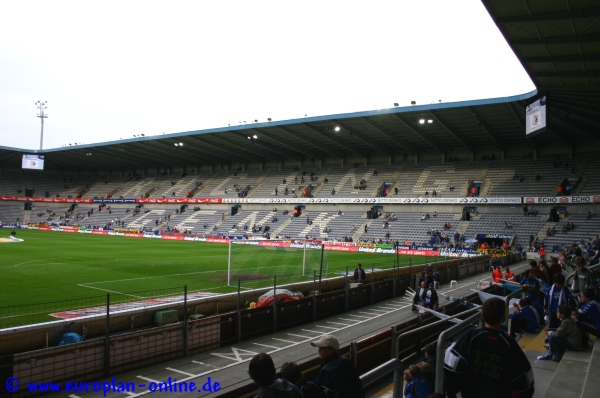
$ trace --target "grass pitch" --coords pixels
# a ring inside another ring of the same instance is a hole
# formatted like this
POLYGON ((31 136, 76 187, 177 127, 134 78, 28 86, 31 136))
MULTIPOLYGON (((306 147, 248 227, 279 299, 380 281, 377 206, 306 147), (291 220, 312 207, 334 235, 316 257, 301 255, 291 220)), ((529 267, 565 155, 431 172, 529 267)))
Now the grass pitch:
MULTIPOLYGON (((227 286, 227 261, 228 245, 212 243, 130 238, 98 235, 25 230, 17 230, 17 236, 24 242, 0 243, 0 319, 7 313, 5 308, 94 297, 105 297, 106 293, 128 295, 132 301, 144 296, 133 293, 188 286, 188 292, 203 291, 217 293, 233 292, 236 288, 227 286)), ((328 267, 329 275, 345 271, 347 266, 351 273, 359 261, 368 272, 374 262, 376 268, 392 268, 396 255, 358 253, 328 252, 328 267)), ((414 256, 411 260, 413 265, 424 263, 428 258, 414 256)), ((400 255, 400 264, 407 267, 410 259, 400 255)), ((10 230, 0 230, 0 237, 10 235, 10 230)))

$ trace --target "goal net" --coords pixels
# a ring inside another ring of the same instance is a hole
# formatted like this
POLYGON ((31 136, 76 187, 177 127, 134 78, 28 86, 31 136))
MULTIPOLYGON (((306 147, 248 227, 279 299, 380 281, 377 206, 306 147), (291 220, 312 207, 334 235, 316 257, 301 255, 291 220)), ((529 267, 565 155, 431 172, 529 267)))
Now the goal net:
POLYGON ((239 280, 244 288, 256 288, 273 286, 273 276, 277 275, 277 285, 303 281, 312 280, 315 270, 318 277, 322 271, 324 277, 327 273, 327 252, 322 250, 322 245, 320 241, 300 240, 277 240, 239 241, 231 240, 229 245, 228 272, 228 286, 236 286, 239 280))

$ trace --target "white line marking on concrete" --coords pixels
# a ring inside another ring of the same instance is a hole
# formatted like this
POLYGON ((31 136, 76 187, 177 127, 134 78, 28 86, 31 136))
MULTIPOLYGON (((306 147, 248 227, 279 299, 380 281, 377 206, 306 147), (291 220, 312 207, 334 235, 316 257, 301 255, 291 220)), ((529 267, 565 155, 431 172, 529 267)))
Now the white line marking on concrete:
POLYGON ((190 362, 203 365, 215 368, 219 369, 217 368, 219 367, 214 366, 214 365, 198 361, 194 360, 193 360, 190 362))
POLYGON ((190 373, 186 372, 176 369, 168 367, 166 369, 170 370, 171 371, 183 374, 189 376, 194 376, 194 377, 197 375, 190 373))
POLYGON ((306 329, 302 329, 300 330, 305 331, 311 333, 316 333, 320 335, 321 334, 323 333, 319 331, 308 330, 306 329))
POLYGON ((160 383, 160 381, 145 377, 143 376, 140 375, 136 376, 136 377, 147 381, 156 383, 160 383))
POLYGON ((312 337, 297 334, 287 333, 287 335, 291 336, 298 337, 306 339, 310 339, 312 337))
POLYGON ((239 348, 233 347, 231 347, 232 353, 233 354, 223 353, 224 354, 218 353, 211 353, 211 356, 212 355, 232 360, 239 362, 241 362, 245 359, 241 358, 244 356, 253 356, 259 353, 257 352, 251 351, 239 348))
POLYGON ((345 323, 335 322, 331 321, 327 321, 327 323, 336 324, 346 326, 351 326, 345 323))
POLYGON ((292 344, 296 344, 297 342, 287 340, 276 338, 271 338, 274 340, 285 342, 292 344))
POLYGON ((271 346, 266 344, 258 343, 253 342, 252 344, 261 346, 269 348, 277 349, 281 347, 271 346))
POLYGON ((338 328, 331 327, 319 325, 315 325, 315 327, 324 328, 334 330, 338 330, 338 328))

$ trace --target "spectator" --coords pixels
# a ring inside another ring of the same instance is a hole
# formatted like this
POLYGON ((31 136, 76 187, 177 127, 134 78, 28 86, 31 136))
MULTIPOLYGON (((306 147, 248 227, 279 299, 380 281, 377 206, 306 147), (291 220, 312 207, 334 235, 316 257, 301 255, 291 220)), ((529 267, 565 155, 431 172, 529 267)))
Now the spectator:
POLYGON ((572 289, 573 293, 579 293, 588 288, 593 288, 593 274, 586 266, 586 260, 582 256, 578 256, 574 258, 574 262, 577 268, 575 271, 573 280, 572 285, 572 289))
POLYGON ((520 333, 524 330, 530 333, 534 333, 538 325, 540 324, 539 315, 534 308, 530 307, 525 299, 521 299, 517 305, 517 303, 513 304, 517 311, 509 315, 509 319, 511 319, 510 326, 510 335, 514 337, 516 333, 520 333))
POLYGON ((367 278, 367 276, 364 269, 362 269, 362 264, 360 263, 359 262, 354 271, 354 282, 359 283, 364 283, 367 278))
POLYGON ((515 340, 506 335, 500 328, 505 317, 505 304, 503 300, 496 298, 489 298, 482 305, 482 317, 485 324, 484 328, 467 331, 446 356, 444 368, 447 375, 445 379, 448 395, 454 395, 460 392, 463 398, 498 397, 514 397, 525 398, 532 397, 534 392, 533 372, 527 358, 515 340))
POLYGON ((428 289, 425 295, 424 306, 425 307, 430 309, 437 310, 439 306, 439 298, 437 293, 434 289, 434 283, 430 283, 428 286, 428 289))
POLYGON ((557 274, 562 273, 562 270, 557 257, 551 257, 551 263, 549 269, 553 276, 557 274))
POLYGON ((275 378, 276 370, 272 359, 267 353, 261 353, 254 356, 250 362, 248 373, 255 383, 260 387, 260 392, 254 398, 304 398, 298 387, 286 380, 275 378))
POLYGON ((549 290, 545 298, 545 312, 548 316, 549 320, 548 328, 551 329, 558 327, 559 321, 557 313, 559 306, 575 303, 572 295, 568 288, 564 286, 565 278, 563 274, 558 274, 554 276, 554 283, 549 290))
POLYGON ((582 347, 587 349, 589 337, 588 333, 590 333, 597 337, 600 337, 600 303, 594 299, 595 297, 593 290, 587 289, 582 292, 577 317, 578 325, 582 333, 582 347))
POLYGON ((516 282, 516 278, 515 277, 514 272, 510 271, 510 267, 506 267, 506 270, 504 274, 504 279, 510 282, 516 282))
POLYGON ((553 280, 552 277, 551 272, 550 274, 549 269, 545 260, 541 259, 538 263, 538 267, 543 276, 542 280, 547 281, 553 280))
POLYGON ((425 300, 426 295, 428 288, 427 290, 427 285, 426 281, 422 281, 424 282, 421 282, 421 286, 415 291, 415 294, 413 298, 413 302, 412 311, 417 311, 417 309, 416 305, 419 304, 423 303, 425 300))
POLYGON ((436 362, 436 347, 434 343, 431 343, 426 345, 423 349, 425 355, 425 359, 421 362, 416 365, 421 371, 433 389, 435 386, 436 362))
POLYGON ((492 273, 492 279, 494 283, 501 283, 502 281, 502 272, 500 269, 500 267, 495 267, 492 273))
POLYGON ((532 268, 527 273, 525 277, 523 278, 519 284, 528 298, 529 298, 533 301, 538 299, 540 285, 537 279, 534 277, 532 268))
POLYGON ((337 397, 354 398, 364 398, 365 396, 362 384, 358 372, 350 359, 340 356, 337 351, 339 350, 339 342, 333 335, 325 334, 318 339, 311 342, 311 346, 318 347, 318 354, 323 362, 317 378, 313 381, 317 384, 333 390, 337 397))
POLYGON ((405 371, 404 376, 406 383, 404 390, 404 398, 417 398, 426 397, 430 394, 434 392, 429 382, 422 373, 421 369, 416 365, 411 365, 408 370, 405 371))
POLYGON ((441 281, 441 276, 440 272, 436 269, 434 269, 433 272, 434 289, 436 289, 438 288, 441 281))
POLYGON ((558 362, 561 360, 566 350, 581 350, 582 347, 581 336, 579 329, 575 322, 571 317, 572 309, 567 305, 561 305, 557 310, 557 317, 560 321, 560 325, 557 330, 553 333, 548 332, 549 334, 548 340, 553 361, 558 362))

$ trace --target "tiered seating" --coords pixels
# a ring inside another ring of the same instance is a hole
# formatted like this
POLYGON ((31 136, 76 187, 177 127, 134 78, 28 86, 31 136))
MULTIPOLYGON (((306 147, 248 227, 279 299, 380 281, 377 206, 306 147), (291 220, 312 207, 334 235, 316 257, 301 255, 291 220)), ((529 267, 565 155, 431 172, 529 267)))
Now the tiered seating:
POLYGON ((580 195, 589 195, 598 194, 600 191, 600 176, 598 172, 600 169, 600 157, 594 156, 587 166, 583 173, 585 177, 585 181, 581 189, 578 193, 580 195))
POLYGON ((9 205, 3 204, 0 208, 0 221, 6 223, 15 223, 17 219, 22 222, 24 218, 24 207, 22 203, 16 204, 7 204, 9 205))
POLYGON ((288 196, 293 197, 295 189, 296 196, 300 197, 302 188, 310 184, 310 173, 313 172, 319 177, 324 170, 318 170, 314 165, 300 170, 295 170, 292 168, 284 168, 283 170, 269 169, 265 172, 267 175, 261 182, 258 187, 251 196, 259 198, 266 198, 275 197, 275 188, 278 188, 278 195, 284 196, 285 188, 288 187, 288 196), (306 174, 304 176, 304 182, 302 182, 303 170, 306 174), (285 178, 286 183, 282 183, 285 178))
POLYGON ((388 221, 389 225, 387 228, 384 227, 385 217, 380 217, 372 222, 368 229, 367 233, 363 233, 360 238, 369 240, 373 239, 377 240, 379 239, 394 241, 399 240, 402 244, 406 239, 419 245, 429 242, 430 234, 427 234, 427 230, 434 229, 446 234, 452 241, 452 236, 459 221, 461 215, 450 213, 439 213, 434 217, 431 211, 429 220, 422 220, 423 213, 394 213, 397 217, 397 221, 388 221), (447 223, 451 224, 451 228, 445 231, 443 227, 447 223), (387 240, 384 235, 389 232, 390 236, 387 240))
POLYGON ((340 168, 340 166, 334 166, 327 176, 328 182, 316 196, 323 197, 331 196, 332 189, 335 189, 335 195, 340 196, 373 197, 377 196, 377 191, 384 181, 391 182, 391 176, 397 167, 388 168, 383 165, 375 165, 340 168), (359 184, 360 180, 365 180, 367 189, 355 189, 359 184), (377 169, 377 175, 373 174, 377 169))
POLYGON ((532 196, 546 196, 553 195, 561 180, 566 177, 572 176, 570 169, 558 168, 553 168, 553 157, 541 157, 536 161, 529 159, 516 158, 508 159, 504 162, 495 161, 491 162, 487 173, 485 179, 491 181, 486 196, 502 196, 509 197, 532 196), (525 177, 522 183, 515 175, 525 177), (538 174, 540 177, 540 181, 535 181, 538 174))
POLYGON ((225 220, 216 230, 211 231, 212 234, 235 236, 242 236, 246 234, 249 236, 262 236, 263 231, 257 232, 252 232, 253 225, 270 226, 271 228, 270 232, 271 238, 275 238, 275 232, 280 225, 287 220, 287 216, 283 215, 279 212, 267 211, 263 210, 261 211, 241 211, 225 220), (274 215, 278 219, 276 222, 272 221, 274 215), (243 229, 245 224, 248 229, 243 229))
POLYGON ((592 219, 588 220, 586 215, 582 214, 575 214, 565 219, 561 219, 554 227, 557 233, 553 236, 549 236, 544 239, 544 246, 551 247, 555 245, 571 244, 575 242, 580 243, 582 240, 586 242, 600 233, 600 215, 592 216, 592 219), (564 226, 568 221, 575 225, 574 229, 566 232, 562 232, 564 226))
MULTIPOLYGON (((156 229, 157 227, 156 221, 161 219, 164 221, 166 218, 167 214, 175 215, 175 210, 164 208, 166 209, 160 208, 151 209, 145 206, 142 210, 144 212, 136 214, 137 213, 132 212, 130 216, 125 219, 126 227, 132 229, 136 229, 141 230, 147 228, 156 229), (146 213, 147 209, 149 211, 146 213)), ((161 225, 160 221, 158 225, 161 225)))
POLYGON ((482 162, 477 162, 474 164, 456 162, 443 164, 433 164, 428 166, 427 171, 421 175, 422 181, 422 186, 418 191, 422 196, 423 188, 428 191, 431 197, 433 189, 437 191, 437 197, 459 197, 463 196, 469 180, 475 179, 476 171, 487 166, 482 162), (454 187, 454 191, 450 191, 450 187, 454 187))
POLYGON ((210 234, 214 225, 221 221, 222 216, 222 212, 215 210, 203 210, 195 211, 188 209, 187 211, 178 215, 172 215, 168 225, 181 231, 189 231, 193 233, 210 234))
MULTIPOLYGON (((424 196, 427 190, 430 194, 434 189, 438 189, 432 184, 430 187, 430 176, 431 172, 430 167, 434 165, 439 165, 439 162, 422 162, 417 165, 411 164, 407 164, 398 178, 398 195, 394 196, 409 197, 413 198, 417 196, 424 196)), ((439 191, 440 194, 445 194, 447 192, 439 191)), ((457 185, 455 189, 459 189, 457 185)))
POLYGON ((291 217, 291 223, 284 228, 279 233, 280 236, 288 236, 292 238, 306 238, 307 236, 310 238, 326 238, 327 234, 323 232, 324 228, 333 220, 341 216, 337 212, 317 211, 307 211, 299 217, 291 217), (306 221, 312 221, 312 224, 306 221))
MULTIPOLYGON (((104 181, 98 181, 91 186, 89 190, 84 197, 91 198, 96 197, 101 198, 106 197, 106 193, 111 193, 117 191, 115 195, 116 197, 120 196, 117 190, 122 190, 127 183, 121 180, 117 181, 105 179, 104 181)), ((129 182, 130 184, 133 182, 129 182)))
POLYGON ((353 236, 355 233, 363 231, 360 228, 362 224, 366 221, 366 212, 358 211, 343 211, 340 216, 329 221, 326 227, 331 228, 331 232, 326 233, 328 239, 339 239, 353 236), (357 229, 352 232, 353 226, 357 229))
POLYGON ((61 198, 65 198, 70 195, 74 197, 80 192, 84 190, 87 183, 86 181, 92 181, 92 179, 69 176, 63 177, 56 175, 43 175, 26 173, 22 175, 18 174, 3 173, 0 179, 0 194, 5 195, 14 195, 25 196, 26 188, 34 188, 34 197, 44 197, 47 190, 50 197, 56 198, 57 193, 61 198))
POLYGON ((546 215, 528 216, 523 216, 522 213, 480 213, 476 218, 471 220, 464 234, 467 238, 476 236, 478 234, 504 234, 515 236, 514 245, 518 244, 526 249, 529 244, 529 237, 532 233, 535 237, 546 222, 546 215), (504 229, 504 223, 510 220, 513 224, 512 229, 504 229))

